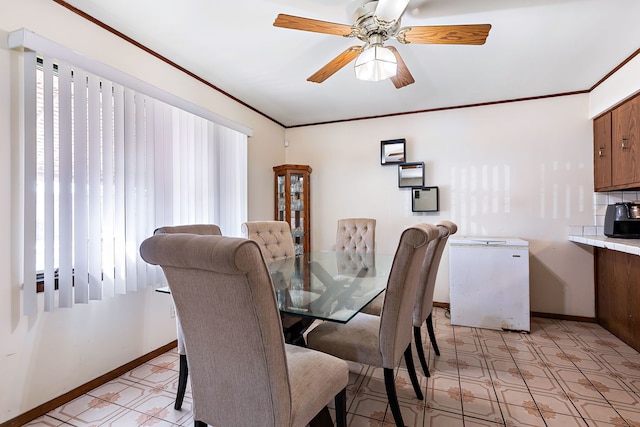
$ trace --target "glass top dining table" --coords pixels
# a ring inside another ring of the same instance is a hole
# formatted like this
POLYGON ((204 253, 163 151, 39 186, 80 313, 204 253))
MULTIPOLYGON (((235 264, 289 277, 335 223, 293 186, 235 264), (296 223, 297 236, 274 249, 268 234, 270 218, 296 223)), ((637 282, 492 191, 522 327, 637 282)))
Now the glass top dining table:
MULTIPOLYGON (((357 313, 379 295, 386 287, 394 255, 372 253, 366 254, 326 251, 318 251, 267 263, 273 283, 280 312, 286 314, 309 318, 345 323, 352 319, 357 313)), ((157 288, 155 291, 169 293, 169 287, 157 288)))
POLYGON ((380 294, 386 287, 393 256, 373 253, 365 254, 325 251, 319 251, 268 263, 276 294, 279 310, 283 313, 316 319, 346 323, 362 309, 380 294))

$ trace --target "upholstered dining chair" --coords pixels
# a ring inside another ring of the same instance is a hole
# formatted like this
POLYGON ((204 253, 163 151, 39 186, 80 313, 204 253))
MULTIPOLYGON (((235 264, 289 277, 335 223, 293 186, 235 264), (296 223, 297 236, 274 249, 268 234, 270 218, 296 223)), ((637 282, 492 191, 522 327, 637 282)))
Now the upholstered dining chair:
MULTIPOLYGON (((179 318, 180 317, 176 316, 177 338, 177 348, 179 355, 179 377, 175 403, 174 408, 179 411, 182 405, 186 390, 188 375, 188 365, 184 341, 184 336, 179 318)), ((155 230, 153 234, 168 234, 183 233, 205 235, 223 235, 218 225, 212 224, 188 224, 190 225, 166 226, 160 227, 155 230)))
MULTIPOLYGON (((291 231, 290 224, 286 221, 281 221, 270 220, 266 221, 250 221, 243 223, 241 227, 243 235, 248 238, 257 242, 266 261, 271 262, 281 261, 287 258, 295 256, 295 250, 293 238, 291 231)), ((292 315, 282 314, 281 318, 286 339, 289 343, 297 342, 301 339, 303 332, 313 323, 310 319, 292 315)))
POLYGON ((145 262, 161 266, 168 281, 183 328, 190 369, 193 399, 193 414, 196 426, 281 426, 304 427, 335 397, 337 426, 346 426, 346 387, 348 383, 348 366, 346 362, 330 355, 301 347, 285 344, 273 285, 264 258, 256 241, 241 238, 182 234, 152 235, 141 244, 140 253, 145 262))
MULTIPOLYGON (((443 251, 449 236, 457 232, 457 227, 454 223, 444 220, 435 224, 439 231, 437 238, 430 242, 421 277, 413 312, 413 325, 414 339, 418 356, 425 375, 429 377, 430 375, 424 352, 421 336, 421 324, 426 323, 428 334, 436 355, 439 356, 440 352, 436 340, 432 317, 433 303, 433 297, 438 269, 443 251)), ((365 307, 362 311, 369 314, 380 315, 384 301, 384 293, 377 298, 365 307)))
POLYGON ((421 365, 426 376, 430 376, 429 371, 424 352, 421 336, 421 324, 426 323, 428 334, 436 355, 439 356, 440 354, 435 335, 432 316, 433 306, 433 298, 436 280, 443 251, 449 237, 457 232, 457 225, 449 221, 443 220, 435 224, 439 231, 439 237, 434 241, 435 247, 428 250, 434 250, 427 269, 423 274, 418 290, 413 313, 413 323, 414 341, 421 365))
POLYGON ((307 347, 325 352, 344 359, 383 368, 385 386, 390 406, 396 426, 400 427, 404 426, 395 388, 394 377, 394 369, 400 364, 403 354, 411 382, 418 399, 423 399, 415 370, 411 349, 411 336, 412 310, 416 296, 420 274, 429 243, 438 237, 438 231, 435 226, 428 224, 419 224, 403 230, 394 258, 387 283, 386 295, 380 316, 363 313, 358 313, 349 322, 342 324, 331 322, 324 322, 309 331, 307 335, 307 347))
POLYGON ((242 224, 242 231, 244 236, 257 242, 264 256, 265 260, 270 261, 276 261, 285 258, 295 256, 293 237, 291 231, 290 224, 286 221, 250 221, 242 224))
POLYGON ((339 219, 337 224, 336 241, 333 249, 337 252, 346 252, 373 253, 375 250, 375 236, 376 220, 371 218, 347 218, 343 219, 339 219))

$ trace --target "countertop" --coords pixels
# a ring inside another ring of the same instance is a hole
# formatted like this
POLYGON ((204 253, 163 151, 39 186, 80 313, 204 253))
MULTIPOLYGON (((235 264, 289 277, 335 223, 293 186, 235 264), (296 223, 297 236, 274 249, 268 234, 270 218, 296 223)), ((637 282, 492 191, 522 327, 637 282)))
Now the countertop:
POLYGON ((636 255, 640 255, 640 239, 633 239, 611 238, 601 235, 592 235, 570 234, 569 237, 569 241, 596 247, 609 249, 636 255))

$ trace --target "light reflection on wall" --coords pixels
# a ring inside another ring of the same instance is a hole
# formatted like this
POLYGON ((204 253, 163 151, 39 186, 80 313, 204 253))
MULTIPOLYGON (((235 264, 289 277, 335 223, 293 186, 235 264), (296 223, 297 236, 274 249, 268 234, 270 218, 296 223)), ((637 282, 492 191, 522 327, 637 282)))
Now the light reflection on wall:
POLYGON ((505 213, 511 213, 512 209, 511 202, 511 165, 483 165, 481 166, 451 167, 451 213, 466 234, 485 235, 489 232, 482 220, 484 216, 505 213))
POLYGON ((594 211, 593 193, 584 185, 574 177, 585 165, 568 162, 551 161, 537 165, 501 164, 451 166, 451 217, 455 219, 466 235, 489 235, 504 232, 532 231, 531 227, 546 227, 548 232, 553 226, 545 221, 561 220, 557 227, 563 227, 580 213, 590 212, 594 211))

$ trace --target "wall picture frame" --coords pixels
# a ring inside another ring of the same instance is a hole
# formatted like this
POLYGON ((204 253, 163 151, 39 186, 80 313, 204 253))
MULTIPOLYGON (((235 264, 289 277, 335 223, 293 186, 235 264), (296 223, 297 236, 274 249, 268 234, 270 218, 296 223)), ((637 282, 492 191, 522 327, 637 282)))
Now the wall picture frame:
POLYGON ((385 140, 381 141, 381 165, 390 165, 404 163, 406 160, 406 139, 401 139, 385 140))
POLYGON ((405 163, 398 164, 398 187, 402 188, 417 187, 424 187, 424 162, 409 162, 405 163))
POLYGON ((435 212, 439 211, 439 188, 436 186, 426 187, 412 188, 412 212, 435 212))

